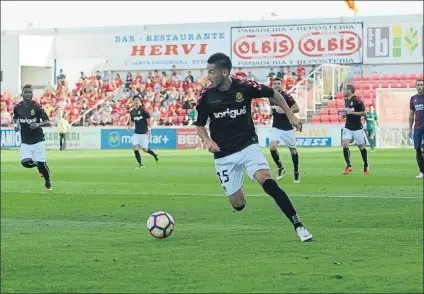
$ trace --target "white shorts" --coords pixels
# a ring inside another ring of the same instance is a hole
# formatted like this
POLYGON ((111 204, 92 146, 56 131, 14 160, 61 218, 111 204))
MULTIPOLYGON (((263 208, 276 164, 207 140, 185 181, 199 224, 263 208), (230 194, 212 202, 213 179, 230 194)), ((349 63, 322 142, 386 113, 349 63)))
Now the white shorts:
POLYGON ((258 144, 253 144, 236 153, 221 158, 215 159, 215 166, 218 178, 228 197, 238 191, 242 187, 244 178, 244 168, 252 181, 255 181, 254 175, 259 170, 265 169, 270 170, 269 165, 258 144))
POLYGON ((46 150, 45 143, 44 141, 33 144, 28 144, 22 143, 20 149, 20 157, 21 161, 24 159, 32 159, 33 161, 42 162, 46 162, 46 150))
POLYGON ((281 130, 277 128, 272 128, 270 137, 270 141, 277 141, 282 143, 290 148, 296 148, 296 138, 295 131, 293 130, 281 130))
POLYGON ((142 148, 145 149, 149 148, 148 147, 149 141, 148 135, 146 134, 136 134, 134 133, 131 139, 132 143, 133 146, 138 145, 142 148))
POLYGON ((354 139, 357 145, 364 145, 365 143, 365 135, 363 130, 350 130, 346 128, 344 128, 343 131, 343 140, 352 140, 352 138, 354 139))

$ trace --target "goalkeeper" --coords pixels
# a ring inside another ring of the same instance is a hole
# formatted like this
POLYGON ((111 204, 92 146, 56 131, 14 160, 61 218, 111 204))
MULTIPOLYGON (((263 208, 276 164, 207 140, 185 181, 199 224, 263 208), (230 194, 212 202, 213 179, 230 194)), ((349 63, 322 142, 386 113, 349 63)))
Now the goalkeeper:
POLYGON ((377 114, 375 111, 373 106, 370 106, 369 111, 367 112, 365 117, 366 121, 366 125, 367 133, 370 143, 371 151, 375 151, 376 143, 376 126, 377 128, 379 127, 377 114))

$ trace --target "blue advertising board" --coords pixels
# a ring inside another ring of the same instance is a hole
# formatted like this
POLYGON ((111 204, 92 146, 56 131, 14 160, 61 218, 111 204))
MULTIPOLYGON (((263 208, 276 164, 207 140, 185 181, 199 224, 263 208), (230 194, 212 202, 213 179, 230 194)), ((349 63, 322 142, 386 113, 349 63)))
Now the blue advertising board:
POLYGON ((15 132, 14 128, 1 128, 1 148, 15 148, 20 147, 21 143, 21 137, 20 132, 15 132))
MULTIPOLYGON (((101 149, 132 149, 131 137, 135 130, 121 129, 101 129, 101 149)), ((153 128, 149 143, 149 147, 153 149, 176 149, 176 129, 166 128, 153 128)))
MULTIPOLYGON (((296 143, 297 147, 331 147, 331 137, 300 137, 296 138, 296 143)), ((266 146, 269 146, 269 143, 270 139, 266 137, 266 146)))

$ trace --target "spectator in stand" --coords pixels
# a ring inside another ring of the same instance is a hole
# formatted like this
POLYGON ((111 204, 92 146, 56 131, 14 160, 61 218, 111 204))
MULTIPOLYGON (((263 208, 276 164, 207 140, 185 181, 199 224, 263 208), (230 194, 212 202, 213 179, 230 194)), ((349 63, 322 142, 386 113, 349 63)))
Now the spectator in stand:
POLYGON ((193 120, 186 114, 184 117, 182 122, 183 126, 191 126, 193 124, 193 120))
POLYGON ((78 111, 78 108, 73 108, 69 116, 69 123, 73 123, 73 126, 82 126, 83 124, 83 117, 80 117, 81 114, 83 114, 78 111))
POLYGON ((191 83, 194 83, 194 78, 191 72, 191 70, 188 70, 187 75, 185 79, 185 82, 191 81, 191 83))
POLYGON ((103 108, 105 112, 110 114, 112 111, 112 106, 109 100, 106 100, 103 106, 103 108))
POLYGON ((182 104, 182 109, 183 109, 187 110, 192 108, 192 106, 187 96, 186 95, 183 99, 182 104))
MULTIPOLYGON (((55 108, 48 102, 47 102, 43 105, 42 105, 44 110, 48 117, 50 117, 55 108)), ((42 100, 41 98, 40 100, 42 100)))
POLYGON ((84 81, 87 80, 88 80, 88 78, 82 70, 80 73, 80 79, 84 81))
POLYGON ((97 81, 100 81, 102 78, 101 74, 99 70, 96 71, 96 76, 95 76, 97 81))
POLYGON ((1 127, 9 127, 11 124, 12 120, 11 115, 7 110, 7 106, 5 102, 1 102, 1 111, 0 115, 1 121, 1 127))
POLYGON ((136 73, 135 82, 137 82, 138 81, 141 85, 142 81, 142 75, 138 72, 136 73))
POLYGON ((54 92, 54 89, 55 91, 53 84, 52 86, 51 81, 48 81, 46 86, 45 87, 45 93, 50 93, 54 92))
POLYGON ((159 121, 160 117, 160 113, 159 108, 158 106, 155 106, 151 116, 152 116, 153 119, 159 121))
POLYGON ((276 76, 276 75, 273 68, 271 68, 269 73, 268 76, 271 80, 272 78, 273 80, 274 76, 276 76))
POLYGON ((111 73, 109 71, 105 71, 103 74, 102 80, 104 85, 108 85, 111 81, 111 73))
POLYGON ((170 111, 172 115, 177 115, 180 110, 180 106, 178 105, 176 100, 174 100, 169 107, 169 111, 170 111))
POLYGON ((118 87, 123 83, 121 77, 119 76, 121 75, 117 73, 116 75, 115 73, 114 83, 115 81, 115 86, 118 87))
POLYGON ((171 82, 174 83, 179 83, 180 80, 177 72, 173 72, 171 76, 171 82))
POLYGON ((168 119, 165 123, 164 125, 167 126, 174 126, 176 125, 174 121, 172 116, 168 117, 168 119))
POLYGON ((236 75, 236 78, 240 80, 246 80, 247 75, 246 74, 242 69, 243 68, 238 68, 238 70, 235 75, 236 75))
POLYGON ((252 71, 248 71, 247 75, 246 80, 253 81, 257 80, 256 79, 256 78, 252 73, 252 71))
POLYGON ((283 79, 285 75, 287 72, 287 68, 285 67, 280 67, 280 69, 278 73, 277 74, 277 78, 283 79))
POLYGON ((299 63, 297 68, 296 71, 296 76, 305 75, 306 71, 305 67, 303 67, 301 63, 299 63))
POLYGON ((292 72, 289 71, 284 77, 284 91, 286 92, 290 90, 295 84, 296 82, 294 78, 293 77, 292 72))
POLYGON ((172 101, 177 100, 179 98, 179 94, 175 87, 171 87, 171 89, 168 93, 168 97, 167 102, 172 103, 172 101))
POLYGON ((197 78, 198 83, 199 83, 203 86, 207 85, 206 84, 207 78, 207 76, 204 69, 200 69, 200 73, 198 79, 197 78))
POLYGON ((111 112, 106 112, 102 107, 99 112, 100 114, 101 120, 100 124, 103 126, 110 125, 112 124, 112 117, 111 112))
POLYGON ((302 71, 298 72, 296 83, 302 82, 301 85, 303 85, 305 81, 305 72, 300 72, 302 71))
POLYGON ((100 109, 96 109, 90 118, 90 124, 94 126, 99 126, 101 123, 101 114, 99 110, 100 109))
POLYGON ((132 74, 131 72, 128 72, 126 77, 125 88, 126 91, 130 91, 131 84, 133 83, 133 79, 132 74))

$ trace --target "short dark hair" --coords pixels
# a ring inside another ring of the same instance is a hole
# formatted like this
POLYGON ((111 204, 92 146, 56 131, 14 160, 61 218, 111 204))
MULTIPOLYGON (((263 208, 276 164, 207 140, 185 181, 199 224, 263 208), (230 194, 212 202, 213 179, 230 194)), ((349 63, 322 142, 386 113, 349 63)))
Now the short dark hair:
POLYGON ((22 91, 28 89, 32 90, 32 85, 30 84, 25 84, 22 89, 22 91))
POLYGON ((222 69, 226 69, 231 70, 232 68, 232 63, 230 57, 223 53, 215 53, 208 58, 207 63, 210 64, 215 64, 216 67, 222 69))
POLYGON ((277 77, 272 80, 274 81, 282 81, 282 79, 278 77, 277 77))
POLYGON ((142 100, 141 96, 137 95, 133 97, 133 101, 135 101, 135 99, 139 99, 141 103, 142 101, 142 100))
POLYGON ((352 94, 356 93, 355 92, 355 86, 352 84, 347 84, 346 87, 347 90, 351 90, 352 94))

